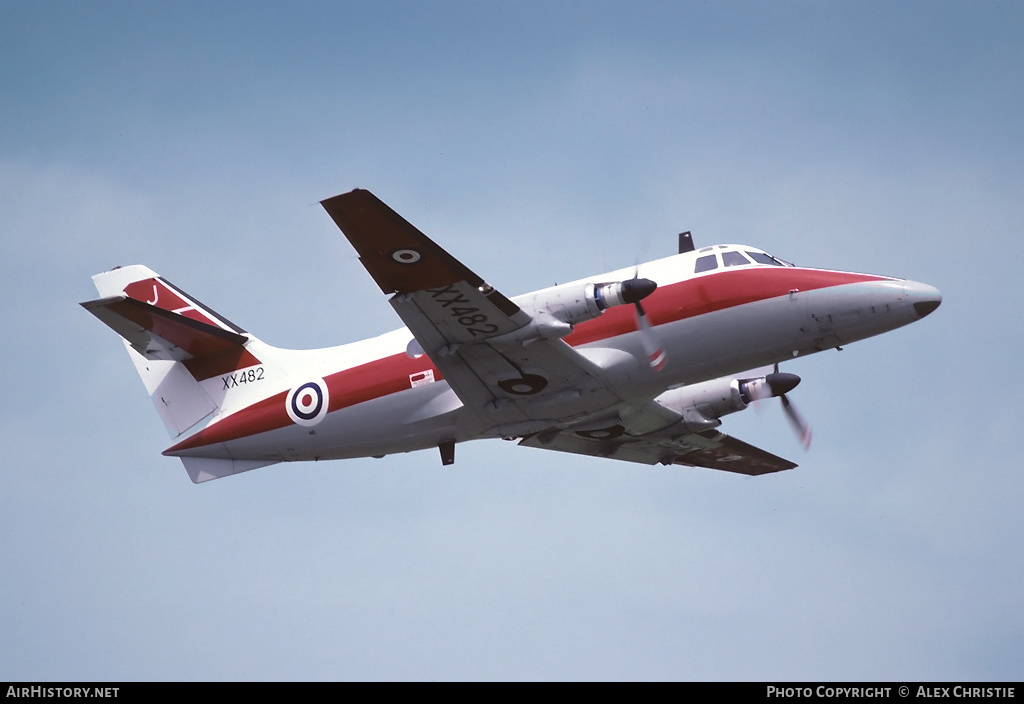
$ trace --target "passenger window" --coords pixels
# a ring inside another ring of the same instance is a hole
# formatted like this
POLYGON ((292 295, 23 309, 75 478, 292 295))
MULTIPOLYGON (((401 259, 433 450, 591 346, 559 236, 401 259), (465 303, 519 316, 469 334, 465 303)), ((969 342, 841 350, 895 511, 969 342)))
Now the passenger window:
POLYGON ((723 253, 723 262, 725 267, 745 265, 749 264, 750 262, 742 253, 734 251, 728 251, 723 253))
POLYGON ((705 256, 701 257, 696 260, 695 273, 700 273, 706 271, 712 270, 717 268, 717 260, 715 254, 705 256))

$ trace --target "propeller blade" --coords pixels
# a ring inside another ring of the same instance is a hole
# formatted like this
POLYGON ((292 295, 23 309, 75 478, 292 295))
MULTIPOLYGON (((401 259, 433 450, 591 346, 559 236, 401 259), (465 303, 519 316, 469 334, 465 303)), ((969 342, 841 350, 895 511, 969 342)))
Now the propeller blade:
POLYGON ((812 432, 808 423, 784 393, 780 397, 787 419, 805 450, 809 450, 812 436, 812 432))
POLYGON ((667 357, 654 332, 640 303, 636 301, 634 305, 636 310, 638 333, 640 337, 641 345, 650 366, 656 372, 660 372, 666 365, 667 357))

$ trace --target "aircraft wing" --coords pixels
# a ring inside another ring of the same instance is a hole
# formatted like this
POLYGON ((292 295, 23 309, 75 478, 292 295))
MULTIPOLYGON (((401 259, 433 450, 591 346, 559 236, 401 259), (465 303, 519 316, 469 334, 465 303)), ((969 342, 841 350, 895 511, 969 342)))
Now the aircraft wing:
POLYGON ((536 433, 523 438, 519 444, 530 447, 602 457, 651 465, 658 464, 674 464, 709 468, 754 476, 796 468, 796 464, 717 431, 695 434, 687 434, 675 439, 634 437, 626 434, 615 438, 595 438, 579 432, 550 430, 536 433))
POLYGON ((323 206, 357 251, 363 264, 385 294, 393 294, 390 303, 466 407, 491 424, 495 434, 518 435, 548 427, 553 421, 593 412, 621 401, 606 385, 597 367, 559 338, 535 340, 528 343, 509 341, 507 335, 530 325, 532 317, 478 276, 368 191, 356 190, 322 201, 323 206))

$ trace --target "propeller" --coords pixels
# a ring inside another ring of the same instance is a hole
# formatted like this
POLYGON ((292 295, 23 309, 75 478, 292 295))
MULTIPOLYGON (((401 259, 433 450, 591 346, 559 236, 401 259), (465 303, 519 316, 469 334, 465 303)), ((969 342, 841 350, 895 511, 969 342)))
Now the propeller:
POLYGON ((636 315, 638 332, 642 348, 650 366, 656 373, 664 369, 667 361, 666 355, 649 321, 640 301, 655 291, 658 285, 652 280, 639 277, 636 270, 633 278, 622 282, 622 290, 621 297, 624 302, 634 304, 636 315))
POLYGON ((805 450, 809 450, 812 437, 812 432, 808 423, 785 394, 800 382, 800 377, 794 374, 780 373, 777 362, 774 366, 774 372, 766 377, 766 381, 775 396, 779 397, 788 422, 805 450))
POLYGON ((778 364, 775 364, 773 373, 767 375, 761 379, 755 379, 744 383, 741 388, 748 402, 756 402, 762 399, 773 397, 780 398, 786 418, 801 444, 808 450, 811 444, 812 432, 808 423, 786 394, 798 385, 801 380, 798 375, 778 372, 778 364))
POLYGON ((667 362, 667 357, 639 301, 634 302, 637 319, 637 326, 642 348, 651 368, 656 372, 663 370, 667 362))
POLYGON ((784 411, 792 429, 803 446, 805 450, 809 450, 812 437, 812 432, 807 422, 788 398, 783 393, 780 397, 784 411))

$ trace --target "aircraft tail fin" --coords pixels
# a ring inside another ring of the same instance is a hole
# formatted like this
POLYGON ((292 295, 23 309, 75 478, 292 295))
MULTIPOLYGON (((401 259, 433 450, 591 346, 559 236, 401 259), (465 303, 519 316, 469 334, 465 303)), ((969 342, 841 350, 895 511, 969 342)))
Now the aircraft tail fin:
POLYGON ((120 335, 124 340, 133 361, 172 437, 179 436, 218 410, 224 402, 224 394, 214 393, 216 383, 204 387, 202 382, 262 363, 248 348, 252 336, 144 266, 134 265, 95 275, 93 279, 101 298, 80 304, 120 335))

